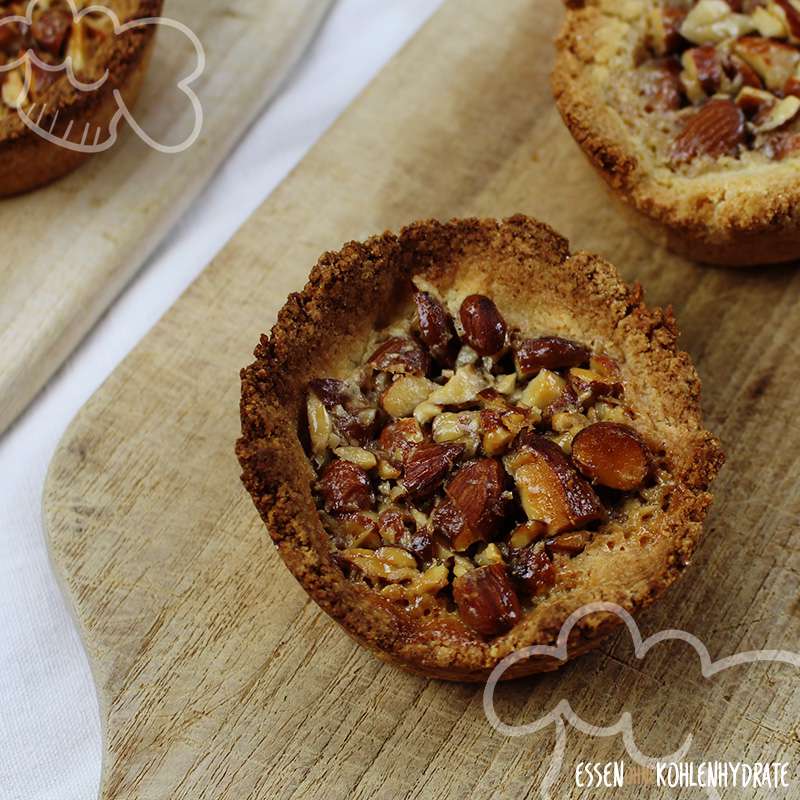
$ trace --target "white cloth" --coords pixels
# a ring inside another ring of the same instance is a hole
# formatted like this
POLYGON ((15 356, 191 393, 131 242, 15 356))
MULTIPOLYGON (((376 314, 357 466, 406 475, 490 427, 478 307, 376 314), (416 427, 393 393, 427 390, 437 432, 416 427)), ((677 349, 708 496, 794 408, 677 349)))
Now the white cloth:
POLYGON ((104 379, 155 323, 254 210, 385 63, 440 4, 441 0, 339 0, 303 61, 190 211, 78 350, 0 442, 0 800, 85 800, 96 797, 100 780, 101 730, 92 678, 76 629, 50 569, 42 526, 41 497, 47 465, 69 421, 104 379))

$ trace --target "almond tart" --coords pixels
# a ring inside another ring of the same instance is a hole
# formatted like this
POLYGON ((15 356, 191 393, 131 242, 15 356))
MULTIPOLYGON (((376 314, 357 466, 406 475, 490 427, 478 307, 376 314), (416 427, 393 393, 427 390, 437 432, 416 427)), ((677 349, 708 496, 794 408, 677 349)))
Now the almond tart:
MULTIPOLYGON (((568 242, 548 227, 522 215, 505 220, 427 221, 322 255, 302 293, 291 295, 269 337, 263 335, 253 364, 242 371, 241 437, 236 448, 245 483, 283 560, 310 596, 356 640, 388 662, 426 676, 463 681, 483 681, 502 658, 527 644, 554 644, 564 619, 590 601, 613 601, 633 613, 649 604, 684 571, 694 551, 711 498, 708 487, 723 460, 717 441, 702 426, 699 381, 688 356, 677 348, 673 314, 644 306, 640 289, 625 286, 612 265, 593 254, 569 252, 568 242)), ((573 629, 570 657, 594 647, 620 620, 615 615, 593 614, 573 629)), ((518 664, 506 677, 557 668, 555 660, 536 656, 518 664)))
POLYGON ((651 236, 677 252, 695 260, 733 266, 783 262, 800 256, 800 1, 789 0, 569 0, 565 25, 557 42, 558 54, 552 82, 557 103, 568 129, 605 180, 651 236))
MULTIPOLYGON (((12 195, 40 187, 74 170, 90 156, 86 152, 70 149, 45 138, 21 118, 21 113, 42 130, 73 144, 93 144, 98 134, 101 142, 109 135, 108 126, 119 108, 113 92, 119 91, 128 108, 132 108, 139 94, 155 40, 156 25, 136 27, 116 36, 112 18, 100 9, 75 17, 69 0, 0 0, 0 19, 16 16, 27 18, 30 7, 32 23, 8 22, 0 26, 0 65, 10 65, 31 52, 44 64, 62 69, 47 69, 28 57, 18 67, 0 73, 0 196, 12 195), (89 87, 108 74, 101 86, 85 92, 71 83, 64 65, 68 58, 80 84, 89 87)), ((164 0, 105 0, 101 4, 89 0, 75 0, 74 7, 77 11, 101 5, 114 12, 121 23, 160 15, 164 0)))

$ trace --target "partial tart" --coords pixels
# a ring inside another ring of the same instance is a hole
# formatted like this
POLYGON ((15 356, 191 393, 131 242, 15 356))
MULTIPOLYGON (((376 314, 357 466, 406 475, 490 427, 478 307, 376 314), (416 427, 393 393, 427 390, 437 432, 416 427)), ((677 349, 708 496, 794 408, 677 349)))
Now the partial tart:
POLYGON ((108 74, 100 87, 85 92, 72 84, 65 68, 50 70, 30 59, 30 68, 24 63, 10 71, 0 72, 0 196, 13 195, 40 187, 74 170, 89 157, 86 152, 49 141, 21 118, 21 111, 34 124, 54 137, 75 144, 92 144, 108 138, 110 122, 119 109, 114 94, 118 90, 129 110, 135 104, 148 66, 155 39, 156 25, 136 26, 116 36, 112 18, 102 10, 88 11, 89 7, 103 6, 115 13, 121 24, 160 15, 164 0, 75 0, 74 7, 78 12, 87 8, 87 13, 76 17, 68 0, 6 0, 0 3, 0 19, 15 17, 27 18, 28 10, 32 8, 32 25, 10 21, 0 26, 0 64, 10 65, 31 51, 44 65, 62 68, 68 58, 79 82, 88 88, 108 74))
MULTIPOLYGON (((553 644, 566 617, 589 602, 611 601, 634 613, 649 604, 683 572, 695 550, 711 497, 707 490, 723 459, 717 441, 702 425, 699 381, 688 356, 678 349, 672 314, 644 306, 640 289, 626 286, 610 263, 587 253, 570 254, 567 241, 543 224, 519 215, 505 221, 422 222, 322 256, 303 292, 290 297, 269 337, 263 335, 253 364, 242 371, 241 438, 236 446, 244 481, 283 560, 311 597, 358 641, 386 661, 421 674, 450 680, 482 681, 503 657, 528 644, 553 644)), ((570 656, 593 648, 620 620, 612 614, 594 614, 573 630, 570 656)), ((557 668, 552 659, 536 657, 518 664, 506 677, 557 668)))
POLYGON ((679 253, 699 261, 735 266, 784 262, 800 256, 800 1, 786 0, 569 0, 566 20, 560 36, 553 85, 558 107, 571 133, 607 183, 652 237, 679 253))

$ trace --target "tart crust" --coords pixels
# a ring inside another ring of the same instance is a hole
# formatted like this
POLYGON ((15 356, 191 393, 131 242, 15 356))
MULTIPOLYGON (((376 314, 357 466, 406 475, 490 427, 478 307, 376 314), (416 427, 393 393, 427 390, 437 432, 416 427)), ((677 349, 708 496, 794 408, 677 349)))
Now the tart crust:
POLYGON ((661 162, 648 147, 640 127, 648 124, 626 82, 644 45, 646 12, 654 6, 654 0, 566 0, 568 14, 557 42, 557 59, 551 82, 558 108, 575 140, 644 233, 670 249, 693 260, 729 266, 741 266, 785 262, 800 257, 800 158, 794 156, 778 162, 748 158, 740 160, 724 157, 702 174, 684 174, 661 162), (618 100, 629 99, 623 112, 618 100))
MULTIPOLYGON (((155 42, 156 25, 134 28, 116 37, 97 54, 108 71, 108 77, 102 87, 92 92, 80 92, 63 78, 50 88, 46 96, 47 112, 39 122, 42 127, 49 129, 52 121, 57 120, 52 133, 61 137, 72 124, 70 139, 79 141, 87 122, 93 132, 98 128, 105 130, 118 109, 113 90, 119 90, 128 107, 132 108, 138 98, 155 42)), ((14 111, 9 111, 0 120, 0 197, 18 194, 38 188, 72 172, 92 156, 48 142, 26 126, 14 111)), ((159 16, 163 7, 163 0, 109 0, 105 4, 116 12, 122 21, 159 16)))
MULTIPOLYGON (((612 264, 583 251, 570 256, 568 242, 547 226, 521 215, 502 221, 470 219, 446 223, 427 221, 412 224, 397 235, 387 233, 322 256, 303 291, 289 297, 269 337, 264 334, 255 352, 256 361, 242 372, 241 435, 236 448, 243 480, 283 560, 311 597, 353 637, 387 662, 429 677, 467 681, 483 681, 502 658, 523 646, 555 643, 563 621, 575 610, 590 602, 613 601, 632 613, 648 605, 684 572, 696 547, 711 498, 707 488, 724 460, 716 439, 703 428, 700 407, 700 382, 687 354, 678 350, 673 313, 643 305, 641 288, 624 285, 612 264), (421 276, 444 295, 482 293, 495 299, 510 324, 525 330, 544 329, 604 348, 620 361, 630 403, 638 409, 638 428, 662 447, 673 481, 662 507, 646 525, 632 526, 623 537, 596 536, 567 588, 558 588, 537 602, 509 632, 488 640, 469 630, 456 620, 415 618, 366 587, 350 582, 338 567, 312 495, 314 472, 304 449, 304 411, 308 381, 321 375, 344 376, 363 361, 368 336, 409 309, 413 276, 421 276)), ((569 645, 570 657, 590 649, 621 621, 612 614, 592 614, 574 627, 569 645)), ((561 664, 543 656, 516 663, 505 678, 558 668, 561 664)))

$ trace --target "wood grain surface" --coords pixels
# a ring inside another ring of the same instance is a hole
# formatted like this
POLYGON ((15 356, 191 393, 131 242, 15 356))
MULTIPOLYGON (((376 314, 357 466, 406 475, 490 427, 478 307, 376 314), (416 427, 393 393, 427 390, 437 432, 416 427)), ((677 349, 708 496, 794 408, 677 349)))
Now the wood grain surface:
MULTIPOLYGON (((192 0, 166 0, 164 14, 189 26, 203 43, 207 58, 206 71, 194 85, 204 109, 204 128, 198 141, 187 151, 173 156, 151 150, 128 129, 110 151, 94 158, 72 175, 36 192, 0 201, 0 221, 4 242, 0 282, 0 434, 46 382, 193 201, 258 112, 277 89, 309 41, 332 0, 227 0, 221 3, 199 3, 192 0)), ((138 123, 158 142, 176 146, 193 132, 194 113, 188 100, 178 92, 178 83, 194 71, 197 57, 189 40, 178 32, 161 27, 147 80, 134 113, 138 123)))
MULTIPOLYGON (((527 213, 549 222, 571 238, 573 247, 598 251, 614 260, 627 280, 641 279, 652 303, 674 304, 689 349, 703 378, 708 423, 721 437, 728 454, 707 532, 695 563, 675 589, 639 620, 644 634, 680 627, 702 638, 714 659, 752 648, 798 648, 800 568, 797 395, 800 276, 794 267, 731 272, 692 265, 657 249, 626 226, 559 120, 548 90, 553 40, 562 11, 556 0, 450 0, 365 92, 86 406, 69 430, 52 465, 44 501, 54 564, 76 609, 99 689, 107 733, 102 798, 203 798, 537 798, 554 747, 554 730, 512 739, 495 732, 483 716, 480 687, 428 681, 387 667, 357 646, 311 602, 279 561, 240 482, 232 447, 238 433, 238 368, 247 363, 260 333, 269 329, 288 293, 300 288, 321 251, 416 218, 527 213)), ((702 677, 695 652, 683 643, 660 644, 639 662, 625 633, 557 673, 516 682, 498 689, 498 713, 507 721, 530 722, 565 698, 587 722, 608 726, 629 710, 639 748, 654 756, 672 752, 692 733, 691 759, 789 760, 796 798, 800 749, 798 674, 791 666, 763 664, 732 669, 708 681, 702 677)), ((591 792, 591 797, 701 797, 697 789, 659 789, 634 776, 620 738, 591 738, 571 729, 553 797, 577 797, 575 763, 624 757, 632 780, 624 789, 591 792)), ((755 796, 730 790, 722 797, 755 796)))

